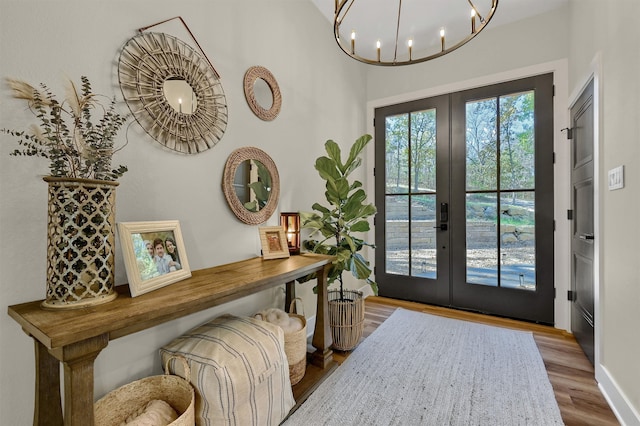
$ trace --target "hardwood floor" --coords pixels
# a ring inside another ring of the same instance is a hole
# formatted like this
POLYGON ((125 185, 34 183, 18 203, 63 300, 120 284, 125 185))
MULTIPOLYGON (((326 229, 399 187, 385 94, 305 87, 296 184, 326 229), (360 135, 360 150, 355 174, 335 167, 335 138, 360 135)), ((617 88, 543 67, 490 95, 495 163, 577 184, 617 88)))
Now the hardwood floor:
MULTIPOLYGON (((366 299, 366 305, 364 338, 371 334, 398 307, 426 313, 532 332, 546 367, 564 421, 567 426, 595 426, 620 425, 597 386, 594 376, 594 370, 572 335, 552 327, 518 321, 417 303, 372 296, 366 299)), ((348 357, 349 353, 335 352, 334 357, 340 364, 348 357)))

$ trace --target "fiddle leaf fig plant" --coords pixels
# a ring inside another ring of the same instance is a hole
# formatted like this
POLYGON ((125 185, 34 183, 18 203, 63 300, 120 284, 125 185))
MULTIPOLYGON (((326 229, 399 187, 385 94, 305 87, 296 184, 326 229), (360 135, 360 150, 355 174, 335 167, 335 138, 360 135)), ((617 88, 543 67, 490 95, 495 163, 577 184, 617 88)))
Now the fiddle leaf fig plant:
MULTIPOLYGON (((316 160, 315 168, 326 183, 325 197, 328 204, 313 203, 313 212, 301 212, 302 229, 311 229, 310 239, 305 240, 303 244, 308 251, 335 256, 328 275, 328 286, 337 280, 340 285, 341 299, 343 290, 343 271, 349 271, 356 278, 367 282, 376 295, 378 291, 377 284, 370 278, 372 271, 370 264, 360 252, 366 246, 376 248, 357 235, 371 230, 367 219, 376 214, 376 206, 371 203, 365 204, 366 194, 359 180, 350 181, 350 175, 363 163, 360 154, 372 138, 371 135, 365 134, 356 140, 350 150, 348 158, 343 163, 340 148, 336 142, 329 140, 325 143, 326 156, 321 156, 316 160)), ((315 277, 309 276, 307 280, 315 277)))

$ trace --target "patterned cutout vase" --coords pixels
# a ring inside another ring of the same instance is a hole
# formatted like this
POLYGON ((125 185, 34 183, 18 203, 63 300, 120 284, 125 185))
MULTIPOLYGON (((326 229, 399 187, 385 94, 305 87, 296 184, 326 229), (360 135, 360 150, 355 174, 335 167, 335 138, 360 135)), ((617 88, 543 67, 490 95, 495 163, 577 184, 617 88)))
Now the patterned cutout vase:
POLYGON ((46 298, 42 304, 43 308, 52 309, 71 309, 109 302, 117 297, 114 287, 115 204, 115 190, 118 182, 109 181, 45 177, 48 187, 47 266, 47 281, 46 298))

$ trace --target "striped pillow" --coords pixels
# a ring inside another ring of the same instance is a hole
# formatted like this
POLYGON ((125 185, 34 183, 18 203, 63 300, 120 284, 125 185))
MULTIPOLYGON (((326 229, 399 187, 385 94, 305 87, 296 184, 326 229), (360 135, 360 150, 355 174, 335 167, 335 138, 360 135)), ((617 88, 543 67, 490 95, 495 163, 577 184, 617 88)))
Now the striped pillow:
MULTIPOLYGON (((163 362, 172 355, 179 354, 187 359, 191 372, 190 381, 196 392, 195 418, 198 426, 228 425, 232 426, 261 425, 278 425, 287 415, 295 403, 289 379, 288 365, 284 348, 284 336, 281 327, 251 318, 223 315, 188 332, 160 349, 163 362)), ((181 364, 171 361, 170 370, 178 374, 182 373, 181 364)))

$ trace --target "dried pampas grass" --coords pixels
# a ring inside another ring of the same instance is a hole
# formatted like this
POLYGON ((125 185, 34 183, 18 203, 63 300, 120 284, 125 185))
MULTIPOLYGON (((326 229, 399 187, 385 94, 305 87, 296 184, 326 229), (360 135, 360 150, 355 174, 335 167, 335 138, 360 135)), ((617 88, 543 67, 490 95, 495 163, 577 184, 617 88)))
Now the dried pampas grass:
POLYGON ((33 86, 26 82, 18 79, 7 78, 6 81, 12 91, 12 95, 14 98, 26 100, 28 102, 29 106, 33 106, 34 102, 38 102, 45 106, 51 105, 50 104, 46 96, 39 90, 33 86))

